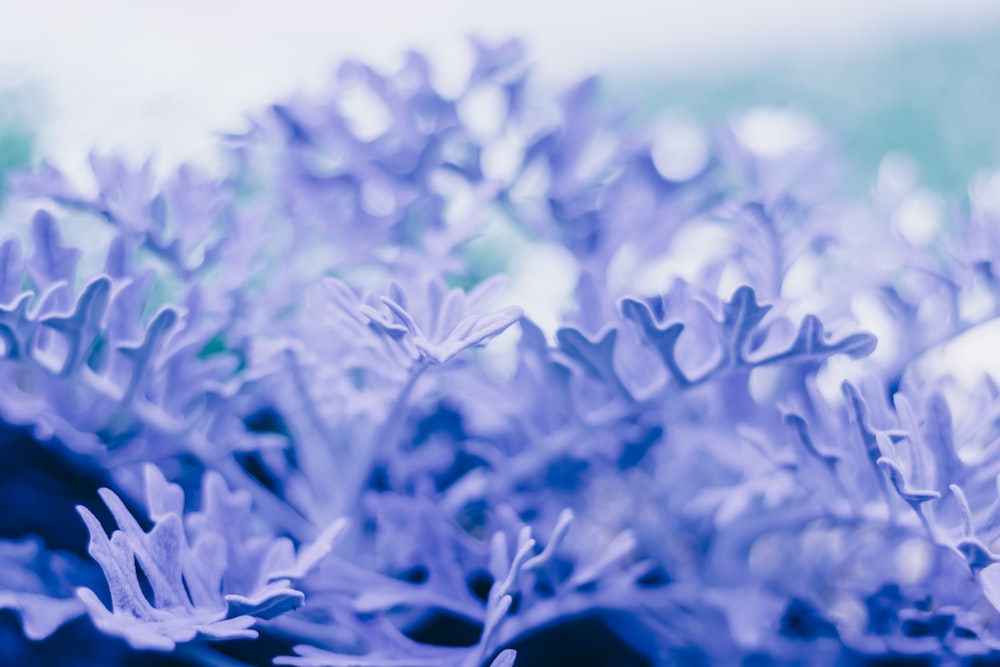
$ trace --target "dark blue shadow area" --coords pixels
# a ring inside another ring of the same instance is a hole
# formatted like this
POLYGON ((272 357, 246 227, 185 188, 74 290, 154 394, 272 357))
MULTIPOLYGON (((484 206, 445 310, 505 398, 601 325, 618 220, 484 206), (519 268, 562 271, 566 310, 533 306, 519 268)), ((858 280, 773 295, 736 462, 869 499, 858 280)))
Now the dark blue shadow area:
POLYGON ((110 485, 107 472, 86 459, 74 455, 54 443, 38 443, 27 430, 0 424, 0 506, 0 538, 17 539, 34 535, 40 536, 49 548, 69 551, 85 557, 88 538, 87 531, 75 508, 78 504, 86 505, 106 525, 113 525, 109 514, 97 493, 98 489, 110 485))
POLYGON ((623 639, 601 614, 590 614, 563 620, 541 628, 502 648, 511 648, 517 651, 516 667, 653 667, 653 661, 623 639))
POLYGON ((20 630, 20 623, 16 615, 9 611, 0 611, 0 667, 191 667, 195 664, 172 654, 168 654, 134 651, 124 642, 98 632, 86 617, 79 618, 65 625, 44 641, 36 642, 26 639, 20 630))

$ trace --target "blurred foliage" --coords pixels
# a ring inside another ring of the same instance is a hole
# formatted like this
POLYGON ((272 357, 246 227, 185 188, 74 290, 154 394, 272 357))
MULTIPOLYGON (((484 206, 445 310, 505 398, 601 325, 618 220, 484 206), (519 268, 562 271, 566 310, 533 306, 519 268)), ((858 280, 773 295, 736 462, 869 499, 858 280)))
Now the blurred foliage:
POLYGON ((1000 167, 1000 72, 1000 31, 993 29, 970 35, 925 38, 899 43, 888 42, 851 55, 836 54, 748 65, 739 71, 680 74, 640 73, 617 80, 609 93, 639 101, 638 120, 645 121, 666 109, 678 109, 710 127, 738 111, 755 105, 794 107, 812 115, 839 140, 857 179, 854 185, 865 186, 873 180, 881 157, 894 150, 911 156, 920 167, 923 183, 952 195, 962 195, 970 179, 978 170, 1000 167))
POLYGON ((26 91, 16 88, 0 88, 0 200, 5 194, 6 176, 13 170, 28 165, 32 159, 35 141, 35 131, 29 118, 26 91))

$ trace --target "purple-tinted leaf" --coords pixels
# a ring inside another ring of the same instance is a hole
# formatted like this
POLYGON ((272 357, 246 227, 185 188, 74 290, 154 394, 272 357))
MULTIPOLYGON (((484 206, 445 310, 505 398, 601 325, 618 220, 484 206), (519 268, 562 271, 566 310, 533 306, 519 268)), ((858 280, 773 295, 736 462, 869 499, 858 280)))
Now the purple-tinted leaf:
POLYGON ((933 392, 928 396, 925 406, 921 435, 926 445, 931 451, 935 463, 934 488, 941 490, 951 484, 960 484, 964 482, 966 474, 966 466, 959 458, 956 451, 952 423, 951 412, 945 399, 939 392, 933 392))
POLYGON ((11 609, 19 616, 25 636, 34 642, 47 638, 63 625, 84 613, 84 607, 74 595, 70 578, 78 572, 73 571, 80 567, 63 554, 47 550, 40 541, 28 539, 16 542, 0 540, 0 609, 11 609))
POLYGON ((288 579, 276 574, 290 571, 294 575, 307 573, 322 558, 342 524, 330 528, 320 544, 306 548, 297 563, 293 548, 286 540, 249 536, 247 522, 251 503, 245 493, 230 493, 218 475, 207 473, 202 494, 202 511, 191 515, 186 530, 182 522, 183 496, 180 488, 167 482, 158 470, 148 465, 145 472, 148 506, 155 525, 146 533, 115 493, 103 488, 100 493, 120 528, 109 539, 94 515, 84 507, 78 508, 91 534, 89 551, 105 572, 111 592, 112 606, 109 612, 88 588, 77 591, 97 625, 104 631, 123 637, 136 648, 170 650, 175 643, 190 641, 199 636, 218 640, 256 637, 257 633, 249 629, 255 618, 270 619, 301 606, 305 594, 288 586, 288 579), (138 564, 152 592, 152 601, 146 598, 135 572, 138 564))
POLYGON ((101 331, 103 318, 108 306, 111 289, 111 280, 102 275, 90 282, 83 290, 77 300, 72 313, 63 316, 57 315, 48 315, 39 319, 40 323, 65 334, 69 347, 61 372, 64 375, 70 375, 82 364, 101 331))
POLYGON ((137 343, 124 344, 118 345, 118 350, 128 357, 133 364, 128 385, 125 391, 122 402, 127 405, 143 387, 152 372, 156 357, 161 351, 165 340, 177 322, 178 314, 175 309, 168 307, 162 309, 155 315, 144 333, 143 340, 137 343))
POLYGON ((789 348, 782 352, 759 361, 759 365, 771 364, 781 361, 791 361, 797 363, 818 363, 835 354, 844 354, 856 359, 870 355, 874 350, 877 343, 875 336, 867 333, 856 333, 836 341, 829 341, 819 318, 814 315, 807 315, 802 321, 795 339, 789 348))
POLYGON ((515 663, 517 652, 512 649, 507 649, 503 651, 491 662, 490 667, 512 667, 515 663))
POLYGON ((732 366, 739 365, 745 362, 747 344, 756 328, 770 310, 771 306, 757 304, 756 294, 753 288, 744 285, 736 289, 729 301, 723 303, 723 318, 721 323, 725 357, 722 364, 732 366))
POLYGON ((36 323, 28 317, 28 308, 33 296, 29 291, 19 294, 9 305, 0 305, 0 331, 3 335, 6 348, 5 353, 8 357, 16 358, 24 355, 29 341, 36 327, 36 323))
POLYGON ((859 435, 865 454, 878 481, 880 490, 888 502, 889 498, 885 478, 880 471, 877 462, 883 455, 878 443, 878 439, 869 422, 867 404, 858 391, 851 383, 845 381, 841 387, 843 393, 848 402, 848 406, 851 413, 851 419, 859 435))
POLYGON ((917 505, 940 498, 941 494, 936 491, 930 490, 917 490, 912 488, 905 478, 903 472, 898 463, 885 457, 880 457, 876 462, 889 478, 900 497, 910 505, 917 505))
POLYGON ((0 304, 9 304, 21 291, 21 281, 23 265, 21 245, 17 237, 7 237, 0 245, 0 304))
POLYGON ((71 283, 76 272, 76 267, 81 255, 81 251, 63 245, 54 217, 47 211, 39 209, 33 218, 31 231, 34 248, 33 253, 26 263, 26 268, 39 291, 61 281, 71 283))
POLYGON ((621 303, 621 309, 624 317, 637 323, 641 329, 646 340, 657 352, 674 379, 682 386, 687 386, 690 382, 681 369, 676 358, 676 349, 677 341, 684 330, 684 324, 677 322, 664 326, 657 321, 649 305, 644 301, 632 298, 624 298, 621 303))
POLYGON ((556 335, 560 351, 564 353, 568 358, 581 365, 584 371, 596 378, 606 383, 624 396, 629 396, 629 392, 621 381, 614 364, 614 353, 617 330, 612 328, 605 331, 597 336, 596 340, 591 340, 576 328, 565 327, 558 330, 556 335))

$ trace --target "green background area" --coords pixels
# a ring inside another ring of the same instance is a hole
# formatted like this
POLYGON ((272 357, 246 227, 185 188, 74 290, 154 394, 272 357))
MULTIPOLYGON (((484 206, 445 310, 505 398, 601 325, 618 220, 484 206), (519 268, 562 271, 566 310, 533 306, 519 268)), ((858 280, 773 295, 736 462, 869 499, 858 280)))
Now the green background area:
MULTIPOLYGON (((948 195, 962 197, 971 178, 981 169, 1000 168, 1000 29, 989 28, 973 34, 886 41, 882 45, 847 53, 840 51, 769 60, 749 57, 747 65, 694 66, 688 74, 639 63, 630 70, 605 75, 604 92, 611 101, 629 100, 638 107, 635 122, 647 122, 665 109, 679 110, 694 117, 709 128, 725 121, 732 113, 757 105, 798 108, 810 114, 839 141, 855 181, 848 186, 866 188, 873 181, 880 159, 891 150, 909 154, 919 166, 923 183, 948 195)), ((45 92, 32 85, 0 86, 0 195, 5 174, 32 161, 36 134, 41 130, 39 116, 45 92)))
POLYGON ((28 110, 33 102, 33 96, 27 89, 19 88, 0 88, 0 198, 5 190, 6 178, 10 171, 28 165, 33 157, 36 129, 28 110))
POLYGON ((809 113, 839 141, 860 187, 872 182, 881 158, 891 150, 909 154, 920 168, 921 182, 951 196, 961 196, 978 170, 1000 167, 1000 30, 991 30, 969 35, 929 38, 885 45, 849 55, 830 54, 747 66, 738 71, 731 68, 689 75, 663 74, 639 71, 607 81, 606 92, 613 98, 639 101, 638 121, 651 118, 664 109, 680 109, 710 127, 724 121, 731 113, 757 105, 792 107, 809 113))

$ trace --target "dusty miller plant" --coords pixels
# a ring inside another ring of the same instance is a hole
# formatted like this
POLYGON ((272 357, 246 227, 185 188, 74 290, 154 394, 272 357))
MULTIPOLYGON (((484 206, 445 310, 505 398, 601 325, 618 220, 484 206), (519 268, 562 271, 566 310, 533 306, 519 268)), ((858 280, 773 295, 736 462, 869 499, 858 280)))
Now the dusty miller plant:
POLYGON ((973 196, 970 210, 955 209, 931 241, 910 238, 891 224, 899 199, 847 198, 835 185, 836 159, 823 136, 770 155, 754 151, 730 125, 710 135, 705 160, 687 175, 663 168, 661 135, 607 110, 591 80, 552 97, 532 84, 519 45, 476 46, 476 62, 463 93, 453 100, 436 91, 426 59, 410 53, 400 71, 385 75, 353 61, 339 68, 329 96, 294 98, 249 116, 245 129, 222 138, 229 168, 214 175, 186 166, 164 176, 114 157, 92 156, 94 184, 75 183, 44 163, 12 180, 0 253, 0 503, 0 664, 360 667, 735 664, 933 664, 1000 660, 1000 516, 997 388, 988 377, 964 385, 924 362, 936 351, 998 316, 999 213, 973 196), (543 327, 509 302, 502 273, 527 246, 571 257, 577 289, 543 327), (878 341, 857 320, 859 301, 880 314, 889 337, 878 341))

